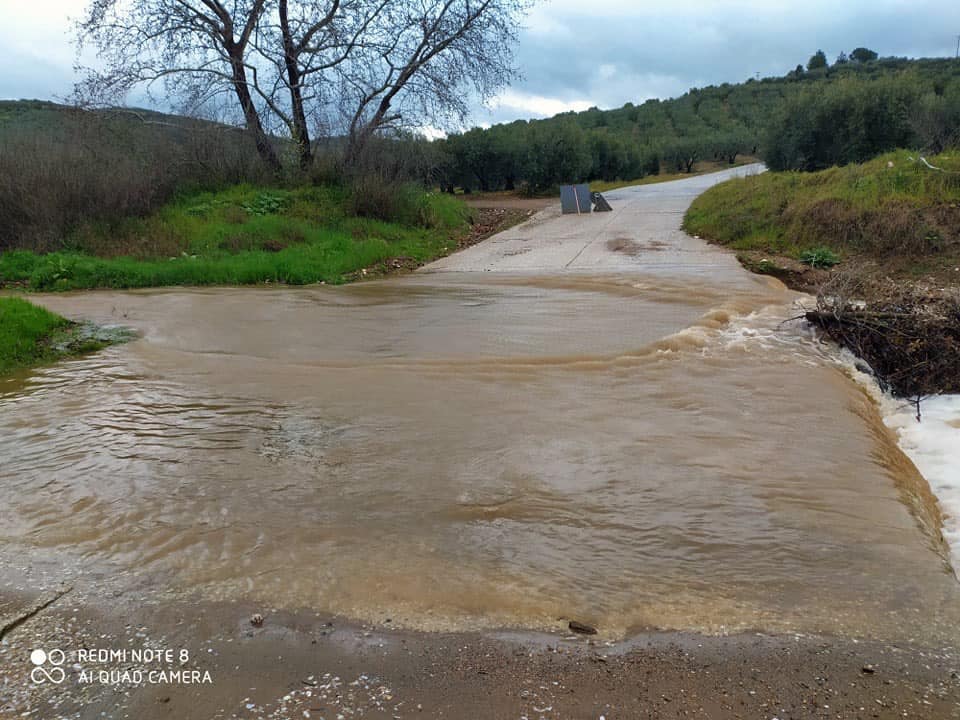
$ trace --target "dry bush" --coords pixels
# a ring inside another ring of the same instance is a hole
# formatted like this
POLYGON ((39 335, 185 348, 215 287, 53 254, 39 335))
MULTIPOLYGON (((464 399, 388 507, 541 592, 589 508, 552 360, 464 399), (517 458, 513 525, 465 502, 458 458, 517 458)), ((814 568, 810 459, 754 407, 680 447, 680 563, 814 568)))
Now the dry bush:
POLYGON ((936 290, 879 282, 857 267, 834 274, 821 289, 816 310, 807 313, 807 318, 823 329, 838 343, 848 348, 869 364, 880 384, 898 396, 916 398, 934 394, 960 392, 960 293, 956 290, 936 290))
MULTIPOLYGON (((23 248, 42 252, 63 248, 85 225, 117 223, 125 218, 147 215, 182 189, 214 188, 229 184, 263 179, 264 170, 241 132, 229 128, 185 121, 181 124, 145 121, 128 114, 61 110, 51 114, 43 123, 10 123, 0 127, 0 249, 23 248)), ((87 241, 104 233, 85 233, 87 241)))
POLYGON ((436 146, 420 139, 401 136, 391 138, 379 137, 369 141, 362 154, 355 159, 355 163, 344 175, 350 191, 349 214, 417 225, 428 224, 429 218, 424 216, 425 209, 422 196, 422 188, 436 185, 439 162, 436 146))

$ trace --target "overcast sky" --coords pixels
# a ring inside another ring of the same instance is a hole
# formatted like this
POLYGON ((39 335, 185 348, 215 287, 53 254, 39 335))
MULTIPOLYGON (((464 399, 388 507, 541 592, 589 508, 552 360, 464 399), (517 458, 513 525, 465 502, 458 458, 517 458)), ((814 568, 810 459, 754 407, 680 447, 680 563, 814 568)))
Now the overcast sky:
MULTIPOLYGON (((953 57, 960 28, 960 0, 728 0, 709 2, 705 0, 542 0, 528 17, 518 50, 518 61, 525 78, 503 93, 490 109, 477 108, 472 123, 482 125, 519 118, 544 117, 569 109, 610 108, 655 97, 673 97, 699 85, 742 81, 752 75, 783 75, 821 47, 832 61, 838 53, 864 45, 884 55, 953 57)), ((64 97, 72 87, 74 54, 68 38, 69 18, 80 14, 86 0, 0 0, 0 99, 64 97)))

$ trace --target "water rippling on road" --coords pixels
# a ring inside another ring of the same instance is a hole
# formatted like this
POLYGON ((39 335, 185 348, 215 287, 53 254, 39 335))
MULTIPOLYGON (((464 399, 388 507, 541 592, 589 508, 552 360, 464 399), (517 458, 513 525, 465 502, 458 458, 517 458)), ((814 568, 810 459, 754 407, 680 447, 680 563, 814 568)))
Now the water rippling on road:
POLYGON ((689 283, 641 273, 484 276, 445 273, 338 288, 89 293, 45 298, 47 306, 102 322, 125 322, 142 332, 144 339, 0 383, 1 559, 41 557, 93 569, 100 564, 210 599, 257 599, 275 606, 306 607, 419 628, 556 627, 559 618, 580 618, 613 637, 650 627, 724 632, 751 628, 951 642, 960 626, 960 596, 941 534, 942 517, 926 483, 897 447, 873 400, 843 370, 834 353, 788 322, 797 296, 765 281, 693 291, 689 283))

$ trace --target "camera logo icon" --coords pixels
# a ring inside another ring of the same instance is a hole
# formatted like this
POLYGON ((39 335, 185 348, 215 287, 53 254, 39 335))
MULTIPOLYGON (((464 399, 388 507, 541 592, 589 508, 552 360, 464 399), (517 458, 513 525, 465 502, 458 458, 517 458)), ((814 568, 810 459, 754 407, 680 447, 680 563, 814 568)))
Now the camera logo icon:
POLYGON ((48 682, 55 684, 61 684, 65 679, 65 671, 61 666, 65 663, 66 657, 65 653, 59 649, 54 649, 47 651, 40 649, 34 649, 30 655, 30 661, 34 666, 30 675, 33 683, 39 685, 48 682))

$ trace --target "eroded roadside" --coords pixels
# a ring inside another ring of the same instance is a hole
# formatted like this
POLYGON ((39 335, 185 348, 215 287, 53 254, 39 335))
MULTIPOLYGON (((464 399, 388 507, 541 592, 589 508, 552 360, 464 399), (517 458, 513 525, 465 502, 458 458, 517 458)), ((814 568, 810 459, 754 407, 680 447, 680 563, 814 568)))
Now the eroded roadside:
POLYGON ((388 619, 377 625, 358 625, 314 612, 265 612, 262 625, 254 627, 249 618, 264 609, 241 604, 156 604, 150 597, 119 597, 103 613, 67 595, 57 604, 19 626, 0 646, 0 717, 69 718, 271 718, 585 718, 951 718, 960 711, 959 665, 953 652, 807 636, 774 637, 757 633, 722 637, 650 632, 616 644, 572 634, 476 633, 438 634, 391 630, 388 619), (67 653, 64 682, 32 684, 30 652, 55 647, 67 653), (78 648, 127 650, 127 660, 75 661, 78 648), (173 651, 174 662, 130 660, 133 650, 173 651))

